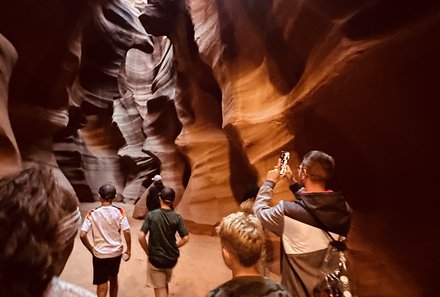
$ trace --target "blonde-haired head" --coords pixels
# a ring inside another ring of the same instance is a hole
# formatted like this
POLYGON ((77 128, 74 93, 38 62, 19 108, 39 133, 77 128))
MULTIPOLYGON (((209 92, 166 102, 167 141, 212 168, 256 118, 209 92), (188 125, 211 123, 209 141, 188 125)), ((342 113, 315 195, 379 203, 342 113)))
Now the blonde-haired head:
POLYGON ((235 212, 223 218, 220 224, 217 228, 217 231, 220 236, 222 244, 227 248, 230 253, 234 254, 242 266, 249 267, 256 264, 264 254, 265 240, 265 235, 261 223, 254 215, 241 212, 235 212))

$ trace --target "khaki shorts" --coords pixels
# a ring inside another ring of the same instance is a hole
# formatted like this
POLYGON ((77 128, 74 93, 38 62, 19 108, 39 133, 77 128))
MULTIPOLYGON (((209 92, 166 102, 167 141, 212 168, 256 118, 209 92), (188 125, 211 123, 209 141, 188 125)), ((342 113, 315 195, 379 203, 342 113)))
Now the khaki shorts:
POLYGON ((154 266, 148 261, 147 270, 147 285, 148 287, 157 288, 165 288, 170 281, 172 274, 172 268, 167 269, 159 268, 158 268, 154 266))

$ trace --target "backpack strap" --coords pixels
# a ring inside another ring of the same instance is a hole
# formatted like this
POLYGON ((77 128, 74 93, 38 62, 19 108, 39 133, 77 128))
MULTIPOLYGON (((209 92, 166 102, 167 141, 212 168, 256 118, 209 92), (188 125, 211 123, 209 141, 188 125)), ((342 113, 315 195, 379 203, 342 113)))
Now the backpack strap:
POLYGON ((327 236, 331 239, 330 244, 338 250, 341 251, 346 250, 347 248, 346 244, 342 241, 338 240, 335 239, 327 229, 329 228, 321 221, 313 210, 306 204, 304 200, 303 200, 296 204, 298 204, 304 208, 315 220, 318 224, 319 228, 324 232, 325 232, 327 236))

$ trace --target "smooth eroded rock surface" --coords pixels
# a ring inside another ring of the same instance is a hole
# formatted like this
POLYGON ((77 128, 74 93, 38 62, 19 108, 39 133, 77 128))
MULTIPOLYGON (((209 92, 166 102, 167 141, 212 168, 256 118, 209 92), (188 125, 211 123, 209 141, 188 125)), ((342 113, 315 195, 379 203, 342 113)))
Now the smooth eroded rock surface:
MULTIPOLYGON (((318 148, 335 156, 336 173, 330 187, 344 192, 356 212, 349 239, 359 270, 360 296, 436 296, 435 278, 440 260, 436 252, 440 248, 434 237, 438 233, 437 212, 439 204, 433 186, 438 183, 439 145, 435 143, 440 93, 440 39, 440 5, 438 1, 385 0, 365 1, 278 0, 274 1, 198 0, 110 1, 7 1, 0 3, 0 174, 5 175, 30 162, 49 164, 65 186, 75 191, 81 202, 97 201, 96 191, 102 183, 112 181, 118 189, 118 199, 134 204, 145 189, 141 183, 160 173, 165 183, 176 190, 176 208, 183 215, 194 234, 214 234, 214 227, 223 216, 238 209, 244 193, 250 186, 261 185, 268 170, 274 167, 281 149, 292 152, 291 167, 296 168, 305 152, 318 148)), ((274 203, 282 199, 294 199, 285 182, 280 182, 275 189, 274 203)), ((271 270, 277 271, 278 241, 271 237, 271 270)))

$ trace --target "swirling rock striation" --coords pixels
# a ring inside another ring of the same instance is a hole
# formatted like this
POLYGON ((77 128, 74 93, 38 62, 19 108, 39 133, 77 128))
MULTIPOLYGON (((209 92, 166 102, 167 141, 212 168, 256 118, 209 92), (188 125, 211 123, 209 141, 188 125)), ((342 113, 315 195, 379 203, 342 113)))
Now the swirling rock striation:
POLYGON ((9 83, 13 68, 17 59, 17 52, 13 46, 4 36, 0 34, 0 148, 0 162, 2 165, 0 171, 0 177, 11 174, 19 169, 21 165, 21 161, 19 149, 9 120, 8 109, 8 97, 9 83))
MULTIPOLYGON (((362 1, 278 0, 274 1, 194 0, 150 0, 147 6, 135 0, 133 7, 122 1, 8 1, 0 3, 0 33, 7 41, 1 40, 0 125, 2 172, 16 170, 21 163, 39 162, 55 166, 51 138, 55 133, 57 161, 82 201, 94 201, 100 183, 112 180, 128 203, 142 192, 141 181, 158 172, 178 193, 178 207, 194 233, 212 233, 214 225, 226 214, 239 209, 240 197, 249 184, 261 184, 267 170, 273 167, 281 149, 292 151, 291 168, 297 166, 302 155, 312 149, 322 149, 336 157, 336 174, 331 187, 344 192, 355 209, 354 225, 349 240, 359 267, 360 296, 436 296, 435 280, 439 246, 431 240, 437 229, 438 200, 434 194, 438 168, 436 156, 440 148, 433 141, 438 112, 440 53, 440 3, 434 0, 412 1, 380 0, 362 1), (19 56, 15 64, 14 49, 19 56)), ((284 182, 276 186, 274 201, 293 198, 284 182)), ((271 238, 274 258, 278 255, 276 238, 271 238)))
MULTIPOLYGON (((234 198, 230 182, 231 144, 221 127, 222 118, 221 107, 221 93, 209 67, 200 58, 197 45, 194 40, 194 28, 190 17, 183 1, 150 1, 146 7, 140 19, 148 32, 156 36, 166 35, 173 45, 173 61, 176 73, 176 82, 177 92, 174 99, 178 118, 182 125, 182 129, 175 141, 180 150, 187 157, 191 172, 190 176, 178 208, 187 221, 195 223, 199 226, 214 226, 220 218, 238 207, 237 202, 234 198)), ((240 168, 246 173, 246 167, 240 168)), ((236 159, 244 155, 237 155, 236 159)), ((207 232, 212 232, 207 227, 207 232)))
MULTIPOLYGON (((72 86, 71 102, 79 117, 84 123, 73 124, 81 128, 78 132, 73 131, 74 145, 62 145, 63 141, 59 139, 60 147, 65 148, 57 151, 61 157, 71 161, 59 160, 65 164, 80 164, 79 168, 64 167, 64 171, 74 173, 77 187, 82 192, 79 196, 82 201, 96 200, 96 189, 103 183, 110 181, 114 183, 122 197, 129 201, 133 201, 137 198, 139 182, 132 188, 129 181, 143 168, 136 168, 139 164, 152 159, 148 155, 139 153, 133 146, 142 146, 143 136, 136 138, 136 131, 133 137, 131 132, 136 130, 136 125, 141 119, 133 119, 133 109, 126 105, 122 108, 121 102, 127 102, 127 96, 132 99, 129 94, 128 90, 124 89, 125 83, 123 75, 126 56, 128 51, 133 48, 149 53, 154 49, 151 38, 146 34, 137 17, 138 11, 123 1, 106 1, 94 6, 92 11, 85 22, 81 37, 81 49, 79 53, 80 63, 78 74, 72 86), (134 130, 126 128, 127 123, 133 126, 134 130), (116 124, 112 124, 112 117, 116 124)), ((70 137, 68 133, 63 133, 66 137, 70 137)), ((73 143, 67 139, 65 143, 73 143)), ((142 134, 141 130, 137 132, 142 134)))

